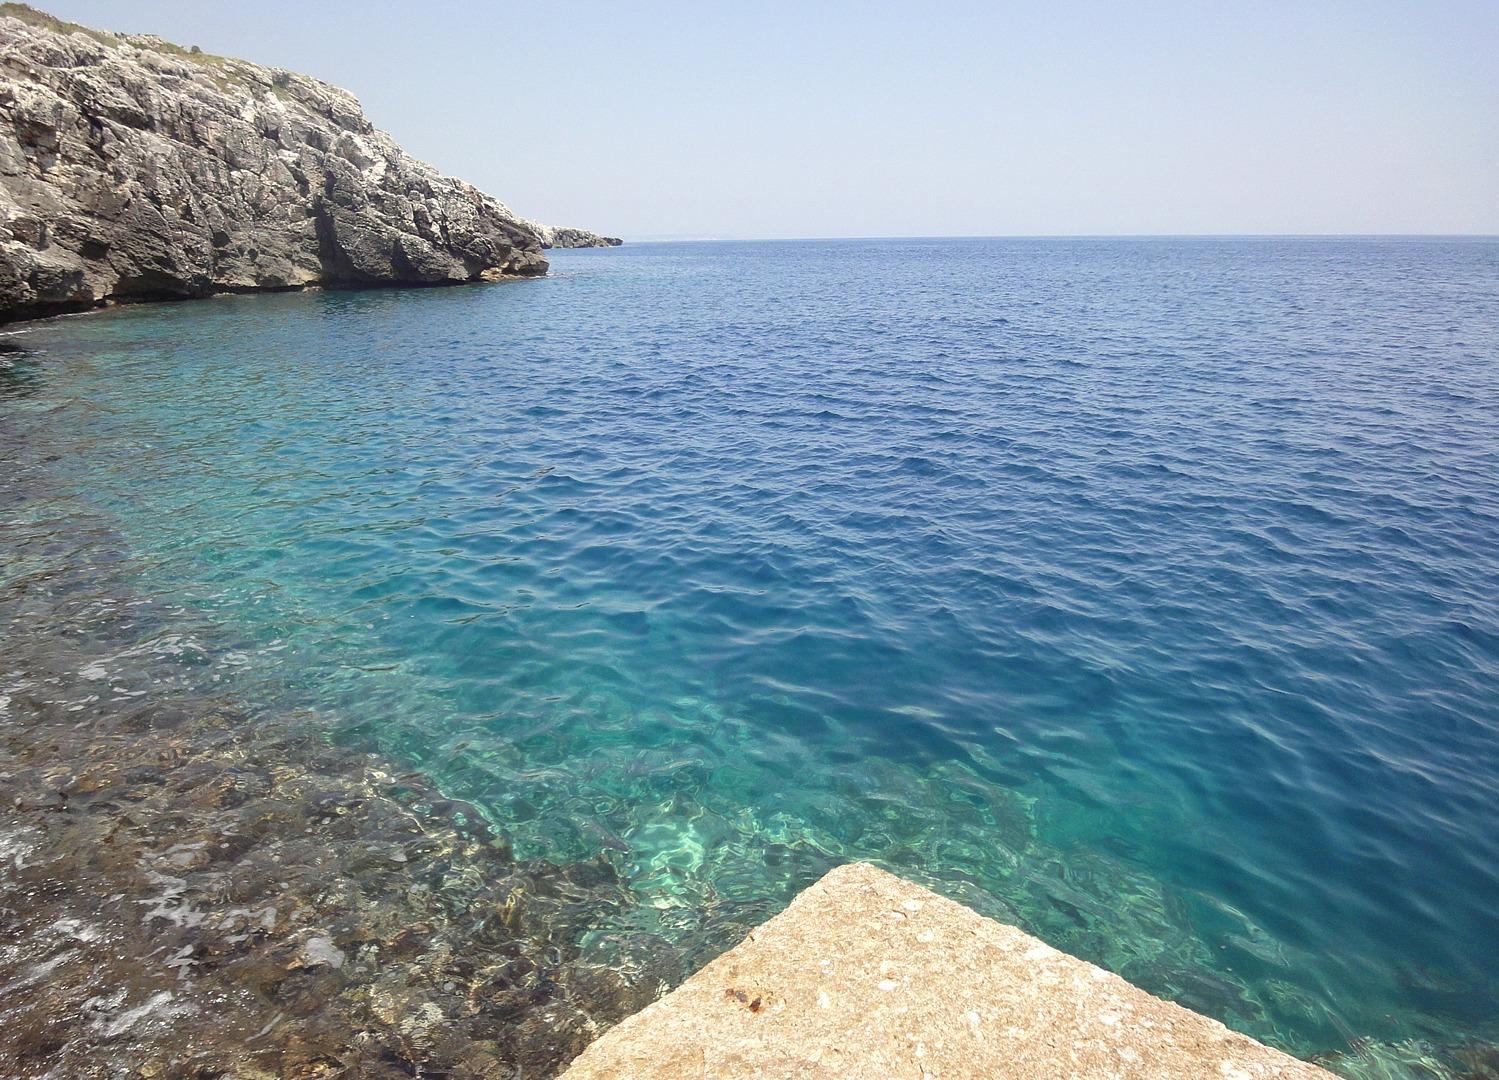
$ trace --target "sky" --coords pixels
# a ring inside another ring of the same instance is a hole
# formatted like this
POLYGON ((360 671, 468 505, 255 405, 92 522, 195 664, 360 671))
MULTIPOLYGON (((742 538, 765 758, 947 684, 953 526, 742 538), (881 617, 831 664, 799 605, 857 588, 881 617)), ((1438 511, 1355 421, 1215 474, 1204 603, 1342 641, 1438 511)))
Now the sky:
POLYGON ((485 189, 525 216, 635 239, 975 235, 1499 233, 1499 0, 1220 0, 1112 2, 713 2, 429 3, 328 0, 34 0, 56 16, 111 30, 154 33, 182 44, 308 73, 353 91, 371 119, 416 156, 485 189))

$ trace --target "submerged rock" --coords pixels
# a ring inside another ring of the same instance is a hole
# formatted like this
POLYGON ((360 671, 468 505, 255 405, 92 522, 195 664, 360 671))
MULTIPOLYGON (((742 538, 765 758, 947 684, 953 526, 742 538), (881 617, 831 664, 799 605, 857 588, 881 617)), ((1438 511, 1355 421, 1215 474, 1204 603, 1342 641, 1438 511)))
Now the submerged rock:
MULTIPOLYGON (((620 951, 594 946, 598 925, 633 902, 625 885, 609 867, 516 859, 486 821, 464 816, 427 781, 395 780, 378 755, 328 742, 313 716, 226 716, 205 706, 183 725, 122 731, 109 709, 76 711, 47 702, 40 688, 58 685, 51 673, 17 693, 0 725, 0 908, 0 1075, 372 1077, 422 1075, 551 1075, 611 1023, 646 1004, 683 974, 675 952, 646 935, 631 947, 652 965, 618 969, 620 951), (220 780, 264 768, 276 774, 275 787, 226 806, 220 780), (428 853, 423 861, 385 859, 405 832, 428 853), (43 808, 37 795, 61 787, 68 795, 63 809, 43 808)), ((46 670, 45 654, 28 654, 27 671, 46 670)), ((0 664, 0 678, 15 681, 17 673, 0 664)))
MULTIPOLYGON (((36 571, 0 576, 0 902, 0 1076, 112 1080, 124 1077, 358 1078, 552 1076, 602 1030, 648 1003, 685 974, 682 954, 651 931, 606 930, 635 922, 637 899, 615 862, 600 856, 571 864, 518 856, 504 838, 504 823, 443 792, 426 773, 405 772, 357 729, 309 712, 245 706, 214 679, 184 678, 181 659, 152 645, 182 632, 180 609, 129 590, 129 560, 109 555, 121 540, 95 519, 70 513, 65 543, 15 526, 5 535, 0 563, 36 571)), ((0 424, 0 456, 12 464, 0 497, 13 516, 45 451, 8 442, 0 424)))
POLYGON ((542 247, 609 242, 579 230, 550 228, 523 220, 496 199, 413 158, 366 119, 352 94, 307 76, 187 49, 149 35, 119 35, 62 22, 21 4, 3 4, 0 15, 0 321, 81 310, 106 302, 202 297, 214 293, 313 286, 434 285, 542 275, 549 268, 542 247))

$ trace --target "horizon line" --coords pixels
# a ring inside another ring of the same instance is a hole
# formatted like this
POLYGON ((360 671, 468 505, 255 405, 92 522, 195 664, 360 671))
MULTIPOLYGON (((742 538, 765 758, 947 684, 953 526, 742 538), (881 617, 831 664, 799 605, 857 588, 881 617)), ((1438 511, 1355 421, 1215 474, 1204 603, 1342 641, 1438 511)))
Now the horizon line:
POLYGON ((1316 233, 1004 233, 1000 234, 968 233, 933 234, 733 236, 691 235, 649 235, 623 238, 626 244, 661 243, 728 243, 881 240, 1033 240, 1039 239, 1100 240, 1221 240, 1225 239, 1258 240, 1406 239, 1499 240, 1499 232, 1483 233, 1452 232, 1316 233))

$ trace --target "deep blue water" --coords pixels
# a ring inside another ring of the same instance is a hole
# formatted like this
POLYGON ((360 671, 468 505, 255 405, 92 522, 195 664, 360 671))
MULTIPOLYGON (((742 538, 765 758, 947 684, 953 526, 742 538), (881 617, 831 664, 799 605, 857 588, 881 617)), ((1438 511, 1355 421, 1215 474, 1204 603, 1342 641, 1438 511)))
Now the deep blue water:
MULTIPOLYGON (((1342 1052, 1334 1067, 1353 1075, 1407 1075, 1389 1064, 1499 1030, 1499 240, 953 240, 645 245, 556 255, 550 280, 454 290, 280 295, 129 309, 35 326, 0 361, 0 422, 12 442, 54 460, 54 490, 15 513, 36 521, 70 503, 104 516, 129 546, 135 583, 192 614, 155 652, 268 708, 311 707, 482 806, 525 853, 568 859, 607 853, 642 898, 631 919, 705 959, 839 861, 871 858, 1295 1053, 1342 1052)), ((110 670, 81 673, 96 694, 143 657, 122 654, 110 670)))

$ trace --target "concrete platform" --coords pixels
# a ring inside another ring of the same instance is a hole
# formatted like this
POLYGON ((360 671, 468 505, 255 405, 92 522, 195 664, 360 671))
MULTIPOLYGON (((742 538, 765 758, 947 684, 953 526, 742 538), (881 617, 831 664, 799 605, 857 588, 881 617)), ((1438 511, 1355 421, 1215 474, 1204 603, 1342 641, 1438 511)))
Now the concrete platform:
POLYGON ((614 1078, 867 1078, 871 1080, 978 1077, 1012 1080, 1204 1080, 1333 1080, 1331 1074, 1229 1030, 1216 1021, 1150 995, 1120 978, 868 864, 848 864, 829 873, 746 939, 665 997, 622 1022, 590 1046, 563 1075, 566 1080, 614 1078))

